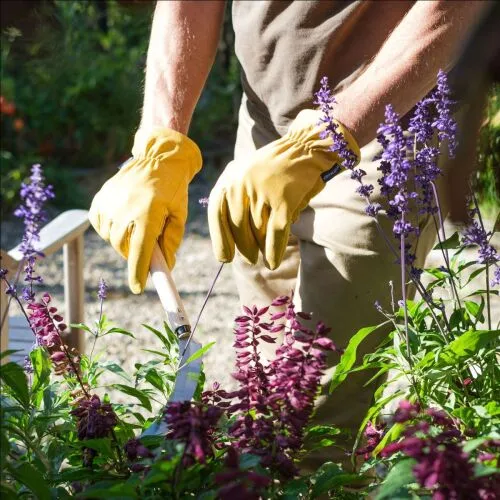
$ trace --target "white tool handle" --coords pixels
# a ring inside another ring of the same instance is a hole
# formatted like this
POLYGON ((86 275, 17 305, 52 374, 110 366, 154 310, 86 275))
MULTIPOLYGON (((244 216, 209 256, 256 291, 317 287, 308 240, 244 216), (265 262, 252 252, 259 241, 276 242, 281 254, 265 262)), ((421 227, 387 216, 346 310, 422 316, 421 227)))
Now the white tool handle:
POLYGON ((189 336, 191 329, 190 323, 174 281, 158 244, 156 242, 153 252, 150 267, 150 272, 152 280, 164 309, 167 315, 169 325, 176 334, 181 338, 189 336))

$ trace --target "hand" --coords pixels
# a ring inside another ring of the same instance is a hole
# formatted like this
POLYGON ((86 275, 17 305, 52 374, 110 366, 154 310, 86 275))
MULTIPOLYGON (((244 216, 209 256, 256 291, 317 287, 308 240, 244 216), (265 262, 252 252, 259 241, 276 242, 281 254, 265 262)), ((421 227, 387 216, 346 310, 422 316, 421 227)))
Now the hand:
POLYGON ((141 293, 145 287, 154 245, 157 240, 170 269, 175 266, 175 253, 182 239, 187 216, 188 184, 201 167, 202 161, 200 152, 195 143, 182 134, 170 129, 155 129, 151 135, 139 130, 136 135, 133 150, 133 158, 105 183, 93 199, 89 214, 90 221, 97 232, 104 240, 109 241, 114 249, 128 260, 128 275, 129 287, 133 293, 141 293))
MULTIPOLYGON (((331 138, 321 139, 320 134, 324 127, 319 125, 320 111, 304 110, 295 119, 286 135, 256 151, 248 160, 229 163, 210 195, 208 211, 210 233, 215 256, 219 261, 229 262, 234 259, 235 246, 250 263, 255 264, 260 250, 263 256, 265 265, 270 269, 275 269, 280 265, 287 245, 291 225, 313 197, 321 191, 326 184, 321 175, 342 162, 337 154, 329 149, 332 144, 331 138)), ((342 133, 350 148, 359 159, 359 148, 353 136, 338 122, 336 131, 342 133)))

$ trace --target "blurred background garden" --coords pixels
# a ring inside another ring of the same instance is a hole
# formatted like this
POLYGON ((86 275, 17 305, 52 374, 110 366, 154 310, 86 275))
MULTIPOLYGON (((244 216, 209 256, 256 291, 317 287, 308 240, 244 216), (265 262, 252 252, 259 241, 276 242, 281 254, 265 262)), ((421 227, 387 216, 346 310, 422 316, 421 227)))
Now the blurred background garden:
MULTIPOLYGON (((57 0, 25 1, 1 1, 1 63, 1 111, 2 209, 4 217, 16 205, 18 189, 33 163, 42 163, 49 183, 54 185, 57 195, 55 203, 61 207, 88 207, 96 186, 129 156, 134 133, 139 124, 149 32, 155 1, 90 0, 86 1, 57 0)), ((190 134, 202 149, 205 163, 219 167, 230 157, 234 141, 240 95, 239 73, 233 48, 233 38, 228 9, 218 55, 207 85, 197 108, 190 134)))
MULTIPOLYGON (((21 183, 28 177, 31 165, 41 163, 48 182, 53 185, 56 196, 49 208, 51 217, 68 208, 88 208, 92 197, 102 184, 130 154, 134 133, 140 121, 145 64, 150 28, 155 1, 77 0, 1 1, 1 185, 2 247, 8 249, 18 242, 23 227, 10 216, 19 201, 18 194, 21 183)), ((207 195, 218 174, 232 156, 241 91, 228 2, 217 58, 195 113, 190 133, 203 152, 205 168, 190 188, 190 213, 185 241, 181 247, 175 276, 188 312, 193 318, 197 313, 217 267, 211 252, 205 215, 197 200, 207 195)), ((102 276, 109 284, 108 317, 120 321, 121 327, 136 331, 142 323, 161 324, 163 315, 151 283, 143 296, 132 296, 127 287, 126 264, 90 229, 85 236, 85 312, 88 322, 97 311, 96 290, 98 281, 102 276)), ((489 221, 496 218, 500 205, 500 89, 492 88, 482 127, 478 152, 478 167, 473 179, 480 203, 489 221)), ((229 269, 225 270, 199 326, 203 341, 216 340, 221 331, 228 335, 239 304, 229 269)), ((53 295, 56 305, 63 309, 62 258, 59 253, 40 264, 40 274, 44 276, 44 287, 53 295)), ((218 380, 229 382, 229 372, 220 374, 220 361, 228 365, 231 348, 228 342, 228 349, 219 349, 207 360, 209 373, 219 365, 218 380)), ((126 364, 137 358, 137 353, 127 352, 127 345, 108 345, 107 350, 126 364)), ((143 331, 144 343, 153 342, 151 335, 143 331)))

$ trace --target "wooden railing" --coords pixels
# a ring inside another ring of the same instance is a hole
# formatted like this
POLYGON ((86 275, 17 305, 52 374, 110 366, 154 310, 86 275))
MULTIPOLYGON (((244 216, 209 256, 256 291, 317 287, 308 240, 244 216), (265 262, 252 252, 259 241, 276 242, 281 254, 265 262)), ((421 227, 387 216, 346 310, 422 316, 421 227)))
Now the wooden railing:
MULTIPOLYGON (((89 225, 87 210, 70 210, 61 214, 45 226, 40 232, 40 241, 35 247, 47 256, 63 248, 64 272, 65 320, 67 324, 84 322, 84 291, 83 268, 84 253, 83 236, 89 225)), ((19 245, 7 252, 1 251, 1 265, 9 271, 8 276, 15 276, 19 268, 23 263, 23 257, 19 245)), ((84 346, 82 332, 75 328, 70 328, 65 340, 69 346, 74 347, 83 352, 84 346)), ((2 327, 0 341, 1 351, 7 350, 9 343, 9 322, 7 317, 2 327)), ((1 292, 1 305, 0 309, 2 319, 6 313, 9 303, 8 297, 1 292)))

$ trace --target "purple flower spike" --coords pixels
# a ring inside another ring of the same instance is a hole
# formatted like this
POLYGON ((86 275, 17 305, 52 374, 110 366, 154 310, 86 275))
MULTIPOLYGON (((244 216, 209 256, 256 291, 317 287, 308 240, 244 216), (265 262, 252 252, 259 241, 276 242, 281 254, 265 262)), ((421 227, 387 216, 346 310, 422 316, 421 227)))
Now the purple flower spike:
POLYGON ((456 136, 457 128, 457 124, 452 115, 452 107, 457 103, 450 98, 451 92, 449 87, 447 75, 443 70, 438 71, 437 88, 432 97, 438 113, 438 117, 434 121, 432 125, 438 132, 439 145, 446 139, 448 142, 448 153, 451 159, 454 157, 457 145, 456 136))
POLYGON ((99 282, 98 293, 97 291, 98 298, 102 301, 106 299, 108 288, 108 286, 106 282, 102 277, 99 282))
POLYGON ((14 215, 23 219, 25 228, 23 237, 20 249, 22 253, 26 264, 24 281, 30 285, 23 290, 22 298, 28 302, 34 301, 33 283, 42 283, 42 278, 35 275, 34 268, 36 258, 44 255, 35 249, 35 245, 40 239, 39 233, 42 225, 47 219, 45 210, 43 208, 44 204, 50 199, 54 198, 53 188, 49 185, 45 186, 42 167, 38 164, 32 166, 32 173, 28 184, 22 184, 20 194, 23 203, 15 210, 14 215))
MULTIPOLYGON (((370 203, 369 198, 375 188, 372 185, 363 183, 363 178, 367 173, 363 170, 356 167, 358 160, 357 156, 349 147, 342 133, 338 132, 338 126, 332 114, 336 101, 329 86, 327 77, 321 79, 321 85, 320 89, 315 95, 315 104, 319 105, 322 114, 319 124, 325 124, 326 128, 321 134, 322 138, 330 137, 334 144, 329 148, 333 151, 336 152, 342 161, 342 166, 351 171, 351 178, 360 184, 357 190, 358 194, 364 198, 370 203)), ((374 205, 367 213, 374 217, 377 215, 378 211, 374 205)))
MULTIPOLYGON (((478 262, 482 264, 495 264, 500 261, 500 256, 493 246, 489 244, 489 238, 492 233, 487 233, 483 227, 474 219, 469 226, 468 226, 463 235, 463 243, 466 245, 474 245, 479 247, 478 254, 478 262)), ((494 273, 497 273, 496 269, 494 273)))

